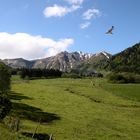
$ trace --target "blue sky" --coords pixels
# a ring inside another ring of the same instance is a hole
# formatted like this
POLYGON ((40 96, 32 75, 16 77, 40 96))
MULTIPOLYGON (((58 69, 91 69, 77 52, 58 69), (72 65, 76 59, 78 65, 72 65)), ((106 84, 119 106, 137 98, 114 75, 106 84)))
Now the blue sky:
POLYGON ((63 51, 67 50, 71 52, 76 51, 81 51, 91 53, 96 53, 102 51, 106 51, 112 54, 118 53, 124 49, 129 47, 140 41, 140 15, 139 17, 140 10, 139 6, 140 4, 140 0, 0 0, 0 58, 11 58, 22 57, 28 59, 34 59, 51 56, 63 51), (113 31, 113 35, 108 35, 104 33, 113 25, 115 28, 113 31))

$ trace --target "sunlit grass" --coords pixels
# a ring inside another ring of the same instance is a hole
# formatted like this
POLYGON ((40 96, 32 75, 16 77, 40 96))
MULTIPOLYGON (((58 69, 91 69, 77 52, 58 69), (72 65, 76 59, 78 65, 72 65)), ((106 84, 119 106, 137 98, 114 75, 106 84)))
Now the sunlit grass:
MULTIPOLYGON (((140 107, 138 89, 140 92, 140 84, 134 85, 115 85, 107 83, 106 80, 102 79, 103 80, 93 79, 94 86, 91 83, 91 79, 46 79, 42 80, 33 80, 29 82, 25 82, 13 83, 12 88, 11 98, 14 104, 13 109, 10 114, 21 117, 21 127, 19 133, 21 139, 29 139, 29 137, 24 137, 20 133, 26 132, 32 134, 37 126, 39 120, 41 123, 36 133, 49 135, 53 133, 54 140, 108 140, 108 139, 112 140, 116 139, 123 140, 140 140, 140 118, 139 120, 140 112, 140 107), (134 99, 137 98, 138 100, 134 99)), ((7 140, 10 134, 8 129, 0 125, 0 127, 2 140, 7 140)), ((17 137, 16 135, 13 136, 17 137)))

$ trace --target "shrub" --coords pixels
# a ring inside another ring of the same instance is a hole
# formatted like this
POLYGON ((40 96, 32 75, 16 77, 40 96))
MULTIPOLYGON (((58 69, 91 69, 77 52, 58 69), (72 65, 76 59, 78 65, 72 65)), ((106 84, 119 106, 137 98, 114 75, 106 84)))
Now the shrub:
POLYGON ((7 97, 7 93, 9 92, 10 88, 10 75, 8 67, 3 64, 0 64, 0 120, 2 120, 9 112, 11 108, 11 103, 9 99, 7 97))
POLYGON ((10 73, 8 67, 3 64, 0 64, 0 94, 7 93, 10 89, 10 76, 11 78, 10 73))
POLYGON ((136 83, 140 83, 140 75, 135 75, 135 81, 136 83))
POLYGON ((11 103, 7 96, 6 96, 2 94, 0 96, 0 119, 1 121, 4 117, 5 118, 6 115, 10 112, 11 108, 11 103))
POLYGON ((137 75, 133 73, 109 73, 111 74, 107 75, 107 78, 110 82, 115 83, 140 83, 140 75, 137 75))
POLYGON ((79 74, 73 73, 63 73, 61 77, 64 78, 76 78, 74 79, 78 78, 82 78, 79 74))

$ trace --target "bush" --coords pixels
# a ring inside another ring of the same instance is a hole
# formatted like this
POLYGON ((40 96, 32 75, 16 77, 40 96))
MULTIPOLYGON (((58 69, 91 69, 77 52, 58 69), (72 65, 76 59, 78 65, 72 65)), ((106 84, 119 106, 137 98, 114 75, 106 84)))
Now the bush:
POLYGON ((140 75, 135 75, 135 81, 136 83, 140 83, 140 75))
POLYGON ((11 108, 11 103, 7 96, 6 96, 2 94, 0 96, 0 120, 1 120, 6 117, 6 115, 10 112, 11 108))
POLYGON ((10 76, 11 78, 10 73, 8 67, 3 64, 0 64, 0 94, 7 93, 10 89, 10 76))
POLYGON ((109 73, 111 74, 107 75, 107 79, 111 82, 114 83, 140 83, 140 75, 138 75, 131 73, 109 73))
POLYGON ((78 78, 82 78, 79 74, 73 73, 63 73, 61 77, 64 78, 74 78, 74 79, 78 78))
POLYGON ((9 112, 11 108, 11 103, 9 99, 7 97, 7 93, 9 92, 10 88, 10 76, 11 78, 10 73, 8 67, 3 64, 0 64, 0 120, 2 120, 9 112))

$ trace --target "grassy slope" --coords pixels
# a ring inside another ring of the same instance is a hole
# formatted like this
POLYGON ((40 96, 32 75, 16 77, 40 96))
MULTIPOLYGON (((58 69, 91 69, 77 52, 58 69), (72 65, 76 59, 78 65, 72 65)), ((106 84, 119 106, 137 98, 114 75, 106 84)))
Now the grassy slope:
MULTIPOLYGON (((84 79, 82 80, 78 79, 74 80, 68 79, 50 79, 48 80, 33 80, 28 83, 24 82, 18 83, 13 84, 11 97, 14 103, 12 114, 16 114, 22 118, 22 120, 20 132, 25 132, 32 133, 36 127, 40 118, 42 118, 42 122, 38 130, 38 133, 43 134, 53 134, 55 140, 106 140, 110 139, 129 140, 140 140, 140 118, 139 120, 140 112, 140 96, 138 92, 140 89, 140 85, 113 85, 109 84, 104 81, 92 81, 97 85, 92 87, 90 79, 84 79)), ((7 129, 0 126, 0 130, 2 130, 0 135, 3 140, 7 140, 9 134, 7 129)))

